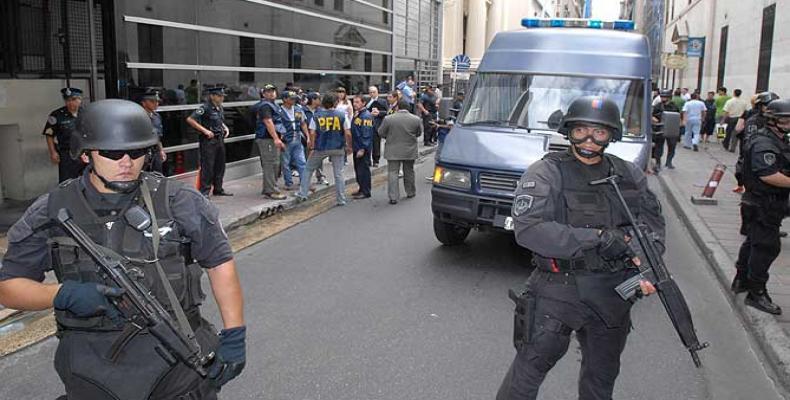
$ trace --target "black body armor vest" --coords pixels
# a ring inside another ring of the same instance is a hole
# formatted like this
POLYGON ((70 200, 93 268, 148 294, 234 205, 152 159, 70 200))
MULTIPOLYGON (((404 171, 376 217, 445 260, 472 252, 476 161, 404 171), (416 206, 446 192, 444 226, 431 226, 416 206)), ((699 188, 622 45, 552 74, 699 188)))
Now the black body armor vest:
POLYGON ((743 152, 744 156, 744 166, 743 170, 744 184, 747 190, 743 197, 744 201, 758 204, 773 208, 780 207, 784 210, 790 190, 770 185, 762 181, 752 170, 752 159, 754 153, 769 150, 781 153, 776 158, 775 162, 778 163, 780 171, 786 174, 790 173, 790 147, 785 143, 771 131, 767 128, 763 127, 750 136, 748 141, 745 143, 746 147, 743 152))
MULTIPOLYGON (((127 268, 139 273, 142 282, 172 315, 173 309, 156 269, 150 228, 145 232, 138 231, 128 224, 123 216, 127 208, 137 204, 145 208, 139 188, 133 200, 123 209, 103 217, 98 216, 88 203, 77 178, 62 184, 50 194, 48 205, 49 217, 54 218, 60 208, 66 208, 71 211, 75 222, 99 245, 110 249, 123 256, 129 262, 127 268)), ((141 178, 145 180, 150 188, 154 210, 147 210, 149 214, 156 216, 161 238, 158 251, 159 260, 180 303, 191 323, 199 319, 198 308, 205 296, 200 287, 200 281, 203 271, 191 258, 189 251, 189 239, 183 236, 173 218, 170 208, 170 199, 177 184, 158 174, 142 172, 141 178)), ((110 282, 105 282, 93 261, 77 247, 75 242, 59 229, 55 228, 56 236, 52 236, 52 265, 59 281, 72 280, 80 282, 95 282, 115 286, 110 282)), ((119 330, 123 328, 114 324, 106 317, 77 318, 66 310, 55 310, 58 329, 99 330, 119 330)))

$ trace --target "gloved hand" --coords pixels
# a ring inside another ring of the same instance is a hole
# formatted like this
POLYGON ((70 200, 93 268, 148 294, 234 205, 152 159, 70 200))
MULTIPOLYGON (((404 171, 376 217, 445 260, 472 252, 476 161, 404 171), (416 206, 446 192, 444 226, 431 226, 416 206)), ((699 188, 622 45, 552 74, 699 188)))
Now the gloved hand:
POLYGON ((625 239, 625 233, 619 229, 608 229, 602 231, 599 237, 598 254, 606 261, 620 260, 633 257, 634 253, 625 239))
POLYGON ((208 378, 212 380, 216 388, 219 389, 228 382, 238 376, 242 371, 246 362, 246 352, 245 347, 246 327, 244 326, 221 330, 220 335, 220 340, 219 347, 216 353, 214 361, 209 368, 208 374, 208 378))
POLYGON ((124 294, 124 290, 120 288, 109 287, 101 284, 88 282, 86 283, 66 280, 62 285, 54 299, 53 304, 55 309, 62 310, 67 310, 79 317, 93 317, 105 314, 114 320, 119 319, 120 314, 116 307, 108 302, 108 297, 117 298, 124 294))

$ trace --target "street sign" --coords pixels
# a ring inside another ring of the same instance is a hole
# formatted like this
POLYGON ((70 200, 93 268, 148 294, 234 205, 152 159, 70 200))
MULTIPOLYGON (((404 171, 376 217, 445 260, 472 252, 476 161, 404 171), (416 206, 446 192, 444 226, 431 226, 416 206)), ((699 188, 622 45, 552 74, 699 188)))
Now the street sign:
POLYGON ((686 56, 678 54, 672 54, 667 56, 664 63, 667 69, 684 69, 688 66, 688 61, 686 56))
POLYGON ((463 54, 459 54, 454 56, 452 60, 452 66, 455 71, 466 71, 470 69, 471 65, 471 60, 467 55, 463 54))
POLYGON ((705 37, 689 37, 687 45, 687 57, 699 58, 703 57, 705 45, 705 41, 706 41, 705 37))
POLYGON ((451 79, 464 80, 469 80, 471 76, 472 75, 468 72, 451 72, 450 75, 451 79))

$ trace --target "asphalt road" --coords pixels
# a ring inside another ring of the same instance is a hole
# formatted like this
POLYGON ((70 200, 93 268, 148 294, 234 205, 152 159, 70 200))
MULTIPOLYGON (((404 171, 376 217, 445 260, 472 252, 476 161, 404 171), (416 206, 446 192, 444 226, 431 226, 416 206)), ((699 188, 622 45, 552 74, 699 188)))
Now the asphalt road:
MULTIPOLYGON (((237 259, 245 291, 248 332, 248 362, 244 374, 221 391, 223 399, 357 399, 430 400, 492 399, 515 353, 511 344, 512 306, 506 290, 522 282, 530 273, 525 256, 508 235, 473 232, 465 245, 445 249, 432 236, 429 185, 419 184, 417 197, 392 206, 387 203, 385 188, 376 189, 373 198, 333 209, 239 253, 237 259)), ((642 300, 633 308, 634 331, 630 334, 614 399, 782 399, 752 348, 745 331, 675 215, 665 208, 668 224, 668 252, 665 258, 688 299, 701 338, 712 345, 702 355, 704 367, 697 370, 675 335, 657 297, 642 300)), ((56 342, 52 339, 0 360, 0 399, 52 399, 63 391, 51 364, 56 342)), ((548 376, 540 395, 544 399, 575 399, 580 354, 574 341, 568 353, 548 376)), ((416 176, 430 175, 430 164, 422 164, 416 176)), ((215 307, 206 307, 208 318, 219 321, 215 307)))

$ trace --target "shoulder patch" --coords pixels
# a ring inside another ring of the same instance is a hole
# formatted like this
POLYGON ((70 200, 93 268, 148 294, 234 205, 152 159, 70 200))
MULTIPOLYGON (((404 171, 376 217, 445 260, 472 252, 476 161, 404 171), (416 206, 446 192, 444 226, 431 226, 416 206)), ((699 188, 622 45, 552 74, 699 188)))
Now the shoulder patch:
POLYGON ((57 121, 57 119, 54 115, 50 115, 47 121, 49 125, 55 125, 57 121))
POLYGON ((512 208, 512 212, 514 216, 518 217, 531 208, 534 200, 534 196, 523 194, 516 197, 513 204, 512 208))
POLYGON ((776 155, 773 153, 768 152, 763 155, 764 162, 768 165, 773 165, 776 161, 776 155))
POLYGON ((522 184, 522 189, 526 189, 535 188, 536 186, 536 182, 534 181, 527 181, 522 184))
POLYGON ((203 115, 205 113, 205 109, 201 106, 195 110, 195 114, 198 115, 203 115))

